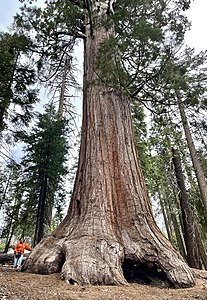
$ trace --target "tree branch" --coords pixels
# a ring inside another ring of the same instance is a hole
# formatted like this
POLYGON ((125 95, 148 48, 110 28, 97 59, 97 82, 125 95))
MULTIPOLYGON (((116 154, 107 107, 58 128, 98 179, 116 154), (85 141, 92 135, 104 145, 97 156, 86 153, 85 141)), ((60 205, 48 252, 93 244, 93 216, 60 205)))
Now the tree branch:
POLYGON ((70 0, 70 2, 71 2, 79 7, 81 7, 81 4, 79 0, 70 0))

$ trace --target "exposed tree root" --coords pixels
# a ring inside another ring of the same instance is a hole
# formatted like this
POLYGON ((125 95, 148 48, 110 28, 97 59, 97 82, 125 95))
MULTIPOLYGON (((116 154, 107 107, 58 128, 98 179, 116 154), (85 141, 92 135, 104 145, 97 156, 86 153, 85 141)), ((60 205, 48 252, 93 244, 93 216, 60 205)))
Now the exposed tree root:
POLYGON ((60 277, 68 283, 73 284, 86 285, 91 284, 96 285, 114 285, 127 284, 127 282, 133 282, 179 288, 194 286, 194 279, 191 270, 178 254, 172 248, 166 249, 159 248, 153 253, 147 245, 145 250, 141 249, 143 245, 129 240, 126 247, 117 242, 117 241, 86 236, 77 238, 69 239, 66 241, 57 239, 51 236, 40 243, 33 251, 23 266, 23 271, 45 274, 60 272, 60 277))

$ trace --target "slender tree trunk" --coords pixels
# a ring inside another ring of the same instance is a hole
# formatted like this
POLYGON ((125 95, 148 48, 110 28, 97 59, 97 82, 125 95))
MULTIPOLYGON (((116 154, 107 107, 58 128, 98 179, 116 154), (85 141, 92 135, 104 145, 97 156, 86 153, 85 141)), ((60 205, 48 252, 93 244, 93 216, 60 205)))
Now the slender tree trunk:
POLYGON ((207 225, 207 186, 204 174, 199 161, 197 155, 195 147, 191 134, 186 115, 184 109, 184 107, 181 101, 178 102, 181 117, 183 126, 189 149, 191 157, 195 172, 198 184, 200 191, 203 204, 204 208, 204 214, 206 222, 207 225))
POLYGON ((200 269, 203 269, 203 267, 206 271, 207 269, 207 257, 204 245, 203 244, 203 243, 200 233, 198 229, 198 226, 196 226, 195 231, 197 247, 198 247, 200 259, 200 269))
POLYGON ((174 210, 171 203, 170 204, 168 200, 167 206, 168 205, 169 205, 170 215, 172 222, 175 234, 176 240, 176 247, 184 258, 186 258, 186 250, 184 245, 183 234, 182 236, 183 231, 180 229, 182 229, 182 225, 181 227, 180 223, 176 214, 173 210, 174 210))
MULTIPOLYGON (((119 91, 109 90, 107 86, 99 82, 98 70, 96 68, 96 59, 99 47, 104 40, 108 38, 110 33, 104 28, 96 25, 91 28, 92 23, 87 19, 86 26, 86 34, 87 38, 85 43, 83 117, 82 132, 79 162, 74 189, 67 216, 51 236, 43 240, 37 245, 24 265, 24 269, 31 272, 44 273, 61 272, 61 278, 69 283, 90 284, 126 284, 129 279, 135 280, 136 271, 141 267, 150 275, 156 271, 156 275, 160 276, 174 287, 188 287, 194 285, 194 279, 190 269, 185 262, 159 230, 154 221, 144 180, 135 148, 129 99, 119 91), (127 277, 132 272, 133 278, 127 277)), ((98 2, 94 0, 92 4, 93 9, 92 14, 99 23, 99 18, 107 15, 109 2, 103 1, 98 2)))
POLYGON ((55 190, 53 186, 48 185, 47 190, 46 200, 45 215, 45 223, 44 221, 45 227, 45 233, 51 233, 52 221, 53 217, 54 199, 54 190, 55 190))
POLYGON ((64 103, 65 97, 66 80, 68 66, 67 59, 65 61, 63 76, 61 87, 60 97, 59 99, 59 103, 58 112, 61 117, 63 116, 64 103))
POLYGON ((163 215, 165 226, 167 233, 168 238, 171 243, 173 243, 172 233, 170 221, 167 214, 163 199, 162 198, 162 194, 160 190, 159 184, 157 183, 156 182, 158 192, 159 200, 161 208, 162 213, 163 215))
POLYGON ((10 183, 11 177, 10 173, 9 175, 6 183, 6 185, 4 189, 3 193, 0 200, 0 209, 1 209, 3 204, 4 204, 5 197, 10 183))
POLYGON ((5 108, 1 106, 0 107, 0 132, 3 131, 4 127, 4 122, 3 121, 5 112, 5 108))
POLYGON ((193 213, 190 206, 188 202, 188 198, 187 193, 185 186, 184 177, 182 169, 181 162, 179 155, 179 153, 177 149, 173 148, 172 150, 173 154, 173 160, 177 182, 179 189, 179 196, 183 222, 184 228, 184 237, 187 253, 187 260, 189 265, 194 268, 199 268, 200 266, 200 259, 197 245, 196 240, 195 227, 196 227, 193 215, 193 213))
POLYGON ((169 220, 171 220, 173 227, 175 235, 176 241, 176 245, 174 240, 173 246, 174 244, 184 258, 186 258, 186 251, 184 243, 183 234, 183 224, 182 219, 180 216, 180 206, 178 206, 177 199, 177 194, 175 190, 174 184, 172 184, 171 176, 171 172, 170 174, 165 171, 164 177, 165 177, 166 184, 168 188, 168 190, 165 196, 165 205, 169 220))
POLYGON ((186 258, 186 254, 185 247, 184 247, 182 235, 180 231, 180 226, 179 226, 177 218, 174 212, 173 211, 171 203, 166 199, 168 198, 167 194, 163 200, 163 196, 161 194, 160 188, 157 182, 158 193, 159 195, 160 204, 162 211, 164 219, 166 230, 167 230, 168 238, 172 245, 174 245, 177 250, 179 250, 179 251, 184 258, 186 258), (175 234, 175 238, 174 236, 175 234))
POLYGON ((6 243, 3 253, 7 253, 9 249, 11 242, 13 236, 14 230, 11 231, 6 243))
POLYGON ((38 202, 37 217, 35 232, 34 239, 34 246, 38 244, 40 242, 44 235, 45 221, 46 200, 47 192, 47 177, 45 173, 43 176, 43 180, 42 180, 39 198, 38 202))
POLYGON ((174 197, 173 197, 177 214, 175 213, 173 213, 173 218, 174 222, 173 222, 176 234, 178 248, 183 257, 186 259, 187 255, 186 250, 184 239, 184 228, 183 221, 181 213, 181 211, 178 194, 177 193, 177 189, 176 191, 175 186, 172 187, 174 197))
POLYGON ((3 252, 6 253, 7 253, 9 248, 11 239, 13 235, 13 230, 14 232, 13 228, 14 216, 13 212, 10 217, 10 220, 8 226, 8 233, 6 241, 5 245, 6 244, 3 252))

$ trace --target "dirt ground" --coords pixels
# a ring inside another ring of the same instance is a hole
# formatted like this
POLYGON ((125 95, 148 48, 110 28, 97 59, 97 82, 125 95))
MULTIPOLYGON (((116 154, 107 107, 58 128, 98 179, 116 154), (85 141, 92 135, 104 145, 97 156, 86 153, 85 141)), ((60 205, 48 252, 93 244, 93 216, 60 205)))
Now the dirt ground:
POLYGON ((127 286, 85 286, 87 287, 69 285, 59 279, 59 274, 47 275, 40 275, 28 273, 18 272, 9 265, 0 265, 0 300, 75 300, 79 299, 86 300, 185 300, 207 300, 207 272, 201 272, 200 278, 196 279, 196 284, 193 288, 183 289, 172 289, 153 287, 145 285, 135 284, 131 284, 127 286))

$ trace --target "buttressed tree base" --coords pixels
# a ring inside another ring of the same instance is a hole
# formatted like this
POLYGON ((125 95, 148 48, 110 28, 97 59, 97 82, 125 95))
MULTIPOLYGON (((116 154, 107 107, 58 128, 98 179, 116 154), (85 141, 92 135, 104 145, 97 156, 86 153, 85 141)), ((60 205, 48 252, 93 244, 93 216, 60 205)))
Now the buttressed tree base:
MULTIPOLYGON (((174 288, 190 287, 194 285, 194 280, 191 270, 183 259, 175 250, 169 242, 162 234, 154 221, 149 203, 149 199, 135 148, 130 107, 130 101, 124 93, 107 87, 104 83, 100 83, 96 67, 97 50, 102 42, 112 33, 101 27, 94 27, 91 35, 90 22, 86 22, 85 36, 83 107, 83 115, 82 132, 79 162, 74 189, 67 215, 63 221, 51 236, 45 238, 38 244, 24 264, 23 270, 37 273, 48 274, 60 271, 62 279, 69 283, 110 285, 127 284, 127 282, 139 282, 152 283, 154 277, 174 288)), ((97 17, 103 16, 108 8, 107 1, 101 1, 101 5, 96 13, 97 17)))

